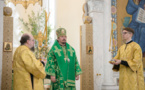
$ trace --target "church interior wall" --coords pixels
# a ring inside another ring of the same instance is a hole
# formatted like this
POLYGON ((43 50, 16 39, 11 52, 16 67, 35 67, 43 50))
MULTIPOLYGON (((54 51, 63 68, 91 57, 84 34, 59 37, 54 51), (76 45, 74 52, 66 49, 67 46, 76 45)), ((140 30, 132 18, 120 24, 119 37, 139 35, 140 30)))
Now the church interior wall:
MULTIPOLYGON (((32 11, 34 11, 34 13, 37 13, 42 10, 42 7, 37 3, 34 5, 30 4, 26 10, 21 4, 16 5, 16 6, 12 3, 11 2, 7 4, 7 6, 12 8, 13 13, 12 14, 13 19, 14 17, 13 24, 14 22, 13 31, 14 29, 13 36, 13 52, 14 52, 16 48, 20 45, 19 41, 23 31, 25 33, 30 33, 26 30, 25 30, 22 24, 19 19, 20 18, 22 18, 26 23, 28 20, 28 15, 31 15, 32 11)), ((45 3, 44 6, 46 6, 45 3)))
MULTIPOLYGON (((55 30, 61 26, 62 27, 66 28, 67 32, 67 40, 69 44, 73 46, 76 51, 76 52, 78 59, 79 63, 80 61, 80 25, 84 24, 83 23, 82 18, 83 12, 82 7, 85 1, 86 0, 79 0, 81 1, 75 0, 71 1, 61 0, 62 1, 58 0, 54 3, 56 4, 56 15, 54 16, 55 20, 56 20, 55 25, 53 29, 55 30)), ((35 5, 30 4, 26 10, 21 4, 15 6, 13 3, 9 3, 7 6, 11 7, 13 11, 12 17, 14 18, 14 22, 13 31, 14 29, 13 38, 13 52, 14 52, 16 48, 20 45, 19 41, 22 34, 21 31, 28 33, 30 33, 29 32, 23 29, 22 25, 19 20, 19 18, 23 18, 25 20, 23 21, 28 21, 28 15, 31 14, 32 10, 36 13, 42 10, 41 6, 40 5, 36 3, 35 5)), ((80 81, 78 81, 76 85, 77 85, 77 90, 79 90, 80 86, 80 81)), ((43 7, 47 7, 45 8, 49 9, 47 5, 46 5, 46 1, 42 3, 45 4, 43 7)), ((51 23, 51 21, 48 22, 51 23)), ((48 2, 47 3, 48 5, 48 2)), ((56 39, 56 36, 55 37, 56 39)))
MULTIPOLYGON (((56 1, 55 4, 56 4, 55 8, 56 12, 54 17, 56 22, 55 21, 54 32, 57 28, 61 27, 65 28, 67 31, 67 42, 72 46, 73 46, 76 51, 76 54, 78 58, 78 59, 80 63, 80 25, 84 24, 83 23, 82 18, 83 12, 82 7, 84 3, 87 0, 79 0, 81 1, 75 0, 67 0, 69 1, 63 0, 54 0, 56 1)), ((31 3, 27 9, 26 9, 21 5, 14 6, 14 4, 10 3, 7 5, 10 6, 12 8, 13 12, 12 17, 13 15, 14 21, 14 25, 13 27, 14 31, 13 35, 14 43, 13 41, 14 50, 12 51, 15 51, 16 47, 20 46, 19 41, 22 34, 21 32, 23 29, 19 21, 19 17, 25 19, 23 20, 28 21, 28 17, 27 16, 32 13, 31 12, 32 10, 36 13, 42 10, 41 6, 37 4, 34 5, 34 7, 31 3)), ((77 81, 77 90, 80 90, 80 81, 77 81)), ((46 6, 47 10, 48 9, 50 8, 46 5, 45 4, 44 7, 46 6)), ((51 23, 51 20, 48 22, 51 23)), ((54 34, 55 38, 57 37, 54 34)), ((28 31, 24 31, 22 32, 26 32, 28 31)), ((45 3, 47 2, 42 2, 45 3)), ((47 3, 48 5, 48 2, 47 3)))

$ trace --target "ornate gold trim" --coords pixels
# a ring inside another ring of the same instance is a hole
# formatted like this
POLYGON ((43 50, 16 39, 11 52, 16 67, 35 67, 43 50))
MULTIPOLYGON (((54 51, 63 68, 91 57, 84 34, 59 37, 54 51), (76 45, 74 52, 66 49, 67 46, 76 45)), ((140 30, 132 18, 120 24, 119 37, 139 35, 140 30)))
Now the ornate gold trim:
POLYGON ((5 0, 6 5, 7 4, 10 2, 11 2, 16 6, 18 4, 22 4, 25 9, 28 9, 26 8, 30 5, 28 4, 32 4, 35 5, 38 1, 38 3, 42 8, 42 0, 28 0, 30 1, 26 0, 25 1, 21 0, 5 0))
POLYGON ((67 80, 68 82, 75 83, 75 81, 71 80, 67 80))

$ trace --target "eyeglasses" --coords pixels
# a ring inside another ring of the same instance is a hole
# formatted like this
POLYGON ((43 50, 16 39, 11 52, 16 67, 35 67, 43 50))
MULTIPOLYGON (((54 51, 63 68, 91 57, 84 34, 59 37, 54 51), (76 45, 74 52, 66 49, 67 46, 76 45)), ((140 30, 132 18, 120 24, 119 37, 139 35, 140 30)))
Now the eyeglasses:
POLYGON ((122 32, 123 36, 124 35, 128 33, 130 34, 130 32, 122 32))

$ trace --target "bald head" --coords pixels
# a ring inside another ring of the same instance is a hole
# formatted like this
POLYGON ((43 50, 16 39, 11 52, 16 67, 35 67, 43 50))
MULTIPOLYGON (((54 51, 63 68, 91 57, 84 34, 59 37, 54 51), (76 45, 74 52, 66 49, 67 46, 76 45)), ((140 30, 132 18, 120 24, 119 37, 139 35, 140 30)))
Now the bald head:
POLYGON ((24 45, 27 41, 28 40, 30 39, 30 34, 24 33, 26 34, 23 34, 20 41, 21 45, 24 45))
POLYGON ((30 34, 24 33, 26 34, 23 34, 20 41, 21 45, 25 45, 31 49, 35 48, 34 47, 34 42, 35 44, 33 36, 30 34))

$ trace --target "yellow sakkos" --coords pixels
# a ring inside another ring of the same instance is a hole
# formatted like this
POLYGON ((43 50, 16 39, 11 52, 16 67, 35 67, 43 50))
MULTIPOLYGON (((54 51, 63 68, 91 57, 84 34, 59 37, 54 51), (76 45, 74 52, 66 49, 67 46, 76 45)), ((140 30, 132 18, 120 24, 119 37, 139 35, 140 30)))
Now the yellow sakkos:
POLYGON ((19 47, 18 47, 15 52, 13 60, 13 64, 14 78, 14 90, 32 90, 32 83, 30 74, 34 75, 33 76, 33 90, 44 90, 43 84, 43 80, 45 77, 46 76, 43 65, 38 59, 37 61, 34 55, 28 47, 24 45, 23 45, 19 47))
MULTIPOLYGON (((120 74, 119 79, 119 90, 145 90, 144 87, 144 81, 143 70, 142 55, 142 51, 140 47, 137 43, 133 42, 130 42, 132 43, 122 45, 119 49, 116 56, 113 58, 116 59, 127 61, 127 62, 129 66, 130 67, 128 67, 124 65, 120 64, 119 71, 120 74)), ((113 68, 114 71, 117 71, 115 70, 117 69, 113 68)))

